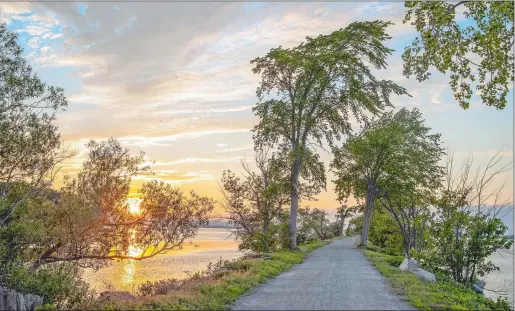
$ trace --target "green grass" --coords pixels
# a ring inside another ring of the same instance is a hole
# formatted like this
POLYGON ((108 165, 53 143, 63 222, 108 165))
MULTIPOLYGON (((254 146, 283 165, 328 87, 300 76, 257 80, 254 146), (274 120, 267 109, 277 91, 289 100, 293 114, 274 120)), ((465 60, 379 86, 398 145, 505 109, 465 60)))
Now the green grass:
POLYGON ((290 268, 295 264, 301 263, 306 255, 313 250, 331 242, 329 241, 314 241, 300 245, 298 251, 284 250, 271 254, 271 259, 265 260, 261 258, 241 260, 232 263, 229 272, 221 276, 209 277, 190 282, 186 285, 165 295, 137 297, 135 302, 111 303, 96 301, 87 306, 81 306, 81 309, 127 310, 132 309, 187 310, 227 310, 237 298, 257 285, 277 276, 290 268))
POLYGON ((473 291, 449 280, 444 277, 437 276, 437 282, 429 282, 421 279, 411 272, 403 271, 398 268, 399 264, 399 256, 391 256, 379 252, 373 246, 361 249, 378 271, 385 276, 396 292, 401 295, 413 306, 420 310, 513 310, 504 302, 498 303, 477 294, 473 291))

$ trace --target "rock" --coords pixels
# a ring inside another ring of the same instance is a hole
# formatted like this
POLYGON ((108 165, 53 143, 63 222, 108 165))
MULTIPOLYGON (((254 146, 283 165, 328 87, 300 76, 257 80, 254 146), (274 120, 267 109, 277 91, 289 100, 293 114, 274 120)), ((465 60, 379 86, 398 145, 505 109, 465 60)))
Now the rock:
POLYGON ((399 267, 402 270, 406 270, 411 271, 415 269, 419 269, 421 268, 418 264, 414 259, 411 259, 405 258, 399 267))
POLYGON ((100 298, 109 301, 135 301, 136 297, 130 293, 126 291, 108 291, 100 293, 100 298))
POLYGON ((475 286, 476 285, 481 288, 484 289, 485 285, 486 285, 486 281, 482 280, 479 280, 479 279, 475 282, 475 286))
POLYGON ((43 305, 43 298, 39 296, 31 294, 23 294, 7 288, 0 287, 0 310, 11 310, 32 311, 37 307, 43 305))
POLYGON ((484 296, 483 290, 484 289, 480 287, 476 284, 473 284, 471 287, 471 289, 475 291, 478 294, 484 296))
POLYGON ((484 296, 484 288, 486 284, 486 282, 478 279, 479 280, 476 280, 475 284, 472 285, 471 288, 473 290, 477 293, 484 296))
POLYGON ((411 271, 414 273, 419 277, 427 281, 434 282, 436 282, 436 278, 434 274, 430 272, 420 268, 415 268, 411 271))

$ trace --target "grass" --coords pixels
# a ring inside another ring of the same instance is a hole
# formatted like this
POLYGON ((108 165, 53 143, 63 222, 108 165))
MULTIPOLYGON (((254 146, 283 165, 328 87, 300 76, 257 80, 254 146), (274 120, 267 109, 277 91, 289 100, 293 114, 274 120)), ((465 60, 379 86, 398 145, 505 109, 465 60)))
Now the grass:
POLYGON ((224 273, 212 273, 208 275, 190 279, 177 288, 173 288, 166 294, 147 296, 138 296, 134 302, 119 302, 95 301, 86 306, 81 306, 81 309, 126 310, 158 309, 163 310, 224 310, 229 309, 231 305, 237 298, 257 285, 277 276, 290 268, 295 264, 301 263, 306 255, 313 250, 329 243, 331 239, 327 241, 314 241, 299 245, 299 251, 285 250, 270 254, 270 259, 258 258, 238 260, 224 265, 224 273))
POLYGON ((396 292, 404 297, 411 305, 420 310, 513 310, 504 302, 497 302, 479 295, 472 290, 451 281, 442 276, 437 275, 437 282, 429 282, 421 279, 411 272, 403 271, 398 268, 400 264, 398 256, 393 256, 382 253, 377 247, 370 246, 361 250, 381 274, 385 276, 396 292))

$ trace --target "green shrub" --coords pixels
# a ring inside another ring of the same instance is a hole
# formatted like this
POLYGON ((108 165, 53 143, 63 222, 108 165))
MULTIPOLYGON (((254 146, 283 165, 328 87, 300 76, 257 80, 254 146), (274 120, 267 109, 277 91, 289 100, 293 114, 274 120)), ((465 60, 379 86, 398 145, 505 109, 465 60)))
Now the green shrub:
POLYGON ((404 259, 404 257, 402 256, 390 256, 386 258, 386 262, 392 266, 395 267, 399 267, 402 262, 404 259))
POLYGON ((27 268, 12 264, 8 266, 6 277, 6 285, 10 288, 22 293, 30 293, 43 297, 43 303, 47 305, 52 305, 59 309, 70 309, 92 296, 87 283, 81 279, 82 270, 75 265, 68 263, 60 263, 58 264, 50 264, 42 267, 33 273, 29 272, 27 268))
POLYGON ((278 240, 273 233, 267 232, 265 233, 259 233, 252 235, 247 236, 243 238, 239 246, 239 250, 250 250, 254 252, 261 253, 265 253, 275 251, 277 248, 278 240))

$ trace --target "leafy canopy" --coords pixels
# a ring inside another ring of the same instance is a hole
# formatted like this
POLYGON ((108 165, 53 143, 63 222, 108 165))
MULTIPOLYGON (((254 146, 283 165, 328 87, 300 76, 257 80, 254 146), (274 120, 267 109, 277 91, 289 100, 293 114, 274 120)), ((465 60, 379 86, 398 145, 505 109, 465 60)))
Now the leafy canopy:
POLYGON ((253 72, 262 75, 262 80, 257 90, 257 95, 260 101, 253 110, 260 118, 260 122, 254 129, 259 139, 274 142, 285 140, 295 147, 309 139, 313 139, 321 145, 323 137, 330 143, 351 131, 349 119, 352 115, 359 120, 367 119, 365 112, 377 113, 391 105, 389 96, 392 92, 396 94, 406 94, 405 89, 388 80, 376 80, 367 64, 377 69, 386 69, 386 57, 394 51, 384 46, 383 42, 390 38, 386 33, 386 28, 392 23, 380 21, 372 22, 355 22, 328 35, 320 35, 315 38, 306 37, 306 42, 294 48, 285 48, 281 47, 273 49, 265 56, 254 59, 251 63, 255 65, 253 72), (272 91, 276 91, 277 96, 272 99, 261 101, 272 91))
POLYGON ((450 4, 443 1, 406 1, 405 6, 408 10, 405 17, 404 23, 410 22, 415 27, 420 36, 413 41, 412 45, 407 47, 402 57, 404 61, 404 75, 408 77, 414 74, 419 82, 428 79, 430 75, 429 68, 433 67, 442 73, 450 73, 450 85, 454 93, 454 97, 464 109, 468 109, 473 92, 472 88, 475 83, 482 100, 486 105, 502 109, 507 105, 506 95, 509 91, 509 87, 514 78, 514 57, 513 53, 514 33, 514 1, 461 1, 456 4, 450 4), (458 24, 456 20, 456 9, 460 7, 464 9, 465 22, 463 26, 458 24))
POLYGON ((338 196, 342 200, 352 195, 359 199, 366 197, 367 184, 371 180, 376 182, 380 195, 386 191, 399 191, 403 188, 412 188, 422 186, 426 188, 437 187, 440 182, 439 178, 443 169, 436 165, 443 153, 440 143, 440 134, 430 134, 430 128, 426 127, 419 109, 408 110, 404 108, 395 113, 391 111, 386 113, 380 118, 375 120, 360 133, 352 137, 339 149, 335 149, 334 159, 331 165, 337 178, 334 182, 338 196))

